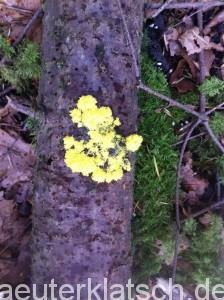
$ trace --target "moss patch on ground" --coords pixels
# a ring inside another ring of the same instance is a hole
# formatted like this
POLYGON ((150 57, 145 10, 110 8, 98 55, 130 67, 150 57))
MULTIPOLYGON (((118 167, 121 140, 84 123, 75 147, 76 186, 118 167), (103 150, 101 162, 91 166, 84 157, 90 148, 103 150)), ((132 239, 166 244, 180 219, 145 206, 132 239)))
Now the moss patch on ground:
MULTIPOLYGON (((176 142, 176 137, 172 124, 174 121, 178 123, 186 114, 175 109, 164 108, 164 103, 156 98, 141 92, 139 96, 140 108, 139 133, 144 137, 144 142, 137 156, 136 171, 135 196, 136 206, 133 224, 135 266, 136 270, 133 272, 138 274, 138 281, 160 272, 162 259, 156 256, 157 250, 154 246, 156 240, 167 234, 168 227, 174 221, 174 200, 176 176, 176 168, 178 156, 177 152, 171 145, 176 142)), ((144 83, 152 88, 168 96, 171 94, 166 78, 163 73, 157 70, 152 62, 147 56, 143 56, 142 61, 142 75, 144 83)))
MULTIPOLYGON (((178 140, 172 125, 173 121, 177 124, 182 120, 190 117, 183 112, 174 108, 164 107, 164 103, 157 98, 141 92, 139 95, 140 117, 139 122, 139 133, 144 137, 144 142, 137 155, 136 168, 135 193, 135 207, 133 221, 134 278, 138 282, 145 282, 151 275, 156 275, 161 271, 162 267, 173 254, 175 237, 174 232, 175 213, 174 209, 176 177, 176 169, 179 153, 179 149, 171 146, 178 140), (158 248, 156 244, 156 240, 161 240, 167 251, 164 255, 158 255, 158 248)), ((183 235, 189 239, 190 247, 182 254, 190 264, 192 269, 190 275, 184 277, 182 271, 178 272, 178 281, 184 283, 203 283, 204 278, 209 277, 212 285, 218 282, 223 274, 223 269, 218 268, 219 258, 222 241, 221 238, 221 232, 223 229, 223 222, 221 218, 214 215, 210 225, 207 229, 196 222, 184 227, 183 235), (214 243, 220 245, 219 249, 214 247, 214 243)), ((216 170, 224 169, 224 159, 218 153, 216 148, 207 137, 201 141, 196 140, 191 142, 190 149, 196 158, 194 162, 197 169, 205 170, 208 175, 216 170)), ((148 56, 143 54, 142 61, 142 78, 145 84, 167 96, 171 96, 172 92, 163 73, 158 71, 148 56)), ((218 115, 214 115, 211 121, 211 126, 218 135, 222 133, 223 116, 218 115)), ((189 93, 178 98, 181 103, 198 105, 198 95, 195 93, 189 93)), ((182 270, 186 274, 187 270, 182 270)))
POLYGON ((0 69, 0 82, 3 83, 9 84, 16 88, 18 93, 27 90, 30 92, 30 87, 33 81, 38 81, 40 74, 40 55, 39 46, 32 42, 25 39, 17 48, 13 48, 5 38, 0 34, 0 56, 4 58, 0 69))

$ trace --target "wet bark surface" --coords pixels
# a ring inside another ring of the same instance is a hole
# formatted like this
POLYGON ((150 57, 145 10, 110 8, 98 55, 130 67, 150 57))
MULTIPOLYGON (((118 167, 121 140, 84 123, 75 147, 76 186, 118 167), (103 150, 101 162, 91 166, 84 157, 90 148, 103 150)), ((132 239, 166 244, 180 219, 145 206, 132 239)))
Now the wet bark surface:
MULTIPOLYGON (((62 140, 65 135, 78 134, 76 129, 69 116, 69 110, 74 107, 79 97, 83 95, 90 94, 96 97, 100 105, 109 105, 112 109, 114 115, 119 117, 122 123, 121 130, 123 135, 127 135, 136 131, 137 116, 138 114, 136 80, 131 54, 125 34, 117 1, 106 0, 92 1, 46 0, 45 7, 43 49, 43 68, 39 98, 39 107, 44 113, 37 143, 37 150, 38 162, 35 172, 35 194, 33 215, 32 264, 32 282, 40 284, 49 283, 53 277, 57 284, 70 284, 87 283, 87 278, 92 278, 92 283, 102 283, 104 277, 108 278, 108 285, 115 283, 124 284, 131 276, 131 222, 133 191, 133 172, 126 173, 122 180, 109 184, 96 184, 89 178, 72 173, 64 164, 64 153, 62 140)), ((123 7, 138 56, 140 45, 142 14, 142 0, 135 1, 125 0, 123 7)), ((83 290, 82 299, 86 300, 87 296, 83 290)))

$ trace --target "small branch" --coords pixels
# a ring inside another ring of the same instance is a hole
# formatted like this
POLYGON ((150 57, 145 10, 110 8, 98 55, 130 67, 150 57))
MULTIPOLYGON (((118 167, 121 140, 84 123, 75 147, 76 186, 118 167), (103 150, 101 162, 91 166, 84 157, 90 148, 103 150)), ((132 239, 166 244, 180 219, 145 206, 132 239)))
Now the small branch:
POLYGON ((208 122, 204 122, 203 124, 205 127, 207 131, 214 143, 215 143, 222 153, 224 153, 224 148, 222 144, 221 144, 219 140, 214 133, 211 128, 208 122))
POLYGON ((193 214, 187 218, 183 220, 181 220, 181 224, 182 224, 188 220, 190 218, 196 218, 206 213, 211 210, 213 210, 220 207, 220 206, 224 205, 224 200, 223 200, 221 201, 220 201, 209 206, 193 214))
POLYGON ((189 128, 192 126, 193 122, 189 122, 191 123, 186 124, 179 129, 180 134, 181 132, 183 133, 179 136, 182 137, 183 137, 184 134, 185 136, 187 129, 188 131, 188 127, 189 128))
POLYGON ((167 0, 164 4, 160 6, 160 7, 152 16, 152 18, 156 18, 160 13, 168 7, 168 5, 174 0, 167 0))
MULTIPOLYGON (((199 83, 202 84, 205 79, 206 75, 205 57, 205 53, 203 49, 199 54, 199 58, 200 74, 199 83)), ((203 12, 201 11, 200 10, 197 14, 197 20, 200 33, 200 36, 203 36, 203 12)), ((206 109, 206 99, 204 94, 200 93, 200 111, 201 113, 205 113, 206 109)))
MULTIPOLYGON (((206 133, 205 132, 201 132, 201 133, 195 135, 189 138, 189 141, 197 138, 205 135, 206 133)), ((184 140, 182 140, 172 145, 172 147, 175 147, 184 143, 184 140)))
POLYGON ((123 9, 122 8, 121 2, 122 1, 118 0, 117 1, 119 8, 122 19, 123 24, 127 38, 130 49, 133 62, 135 71, 135 74, 138 81, 140 78, 140 71, 138 65, 137 59, 136 57, 135 50, 130 34, 126 20, 123 9))
POLYGON ((183 144, 181 150, 178 164, 177 169, 176 188, 175 206, 176 208, 176 235, 175 250, 173 262, 173 271, 172 275, 173 285, 175 282, 176 278, 177 264, 178 258, 178 254, 180 235, 180 231, 181 227, 180 216, 179 204, 180 194, 181 172, 182 162, 183 164, 184 153, 185 153, 188 142, 192 134, 195 129, 201 122, 202 121, 198 120, 192 126, 189 130, 186 136, 183 144))
MULTIPOLYGON (((217 7, 224 6, 224 2, 222 1, 211 1, 206 3, 199 1, 198 2, 192 3, 188 2, 180 3, 176 2, 171 4, 170 2, 163 10, 182 9, 195 9, 202 8, 204 12, 205 11, 212 8, 217 7)), ((164 5, 158 4, 148 4, 147 7, 147 9, 159 9, 164 5)))
POLYGON ((25 130, 18 127, 19 126, 9 124, 4 122, 0 122, 0 127, 6 127, 13 128, 21 132, 25 131, 25 130))
POLYGON ((18 11, 20 13, 25 14, 32 15, 33 11, 28 9, 23 8, 18 6, 11 6, 1 2, 0 0, 0 7, 5 7, 6 9, 15 10, 13 11, 18 11))
POLYGON ((40 19, 43 15, 43 9, 41 8, 37 9, 36 11, 31 18, 19 36, 14 42, 13 45, 13 47, 17 46, 24 38, 36 22, 39 17, 40 19))
POLYGON ((200 102, 200 111, 201 113, 205 113, 206 109, 206 99, 204 94, 200 93, 200 98, 199 96, 200 102))
POLYGON ((30 117, 33 118, 35 117, 35 112, 29 108, 14 101, 8 96, 6 96, 7 101, 8 99, 8 104, 6 104, 14 110, 30 117))
POLYGON ((15 88, 11 86, 8 87, 2 91, 0 93, 0 98, 4 96, 5 96, 11 92, 15 90, 15 88))
POLYGON ((139 89, 143 90, 149 94, 157 97, 160 99, 165 101, 169 103, 171 106, 179 108, 197 117, 201 120, 202 119, 202 115, 189 107, 189 106, 182 104, 175 100, 162 94, 158 92, 153 90, 147 86, 142 83, 140 83, 138 87, 139 89))
POLYGON ((213 108, 206 112, 207 117, 208 116, 212 113, 219 109, 223 108, 224 104, 224 102, 222 103, 221 103, 213 108))

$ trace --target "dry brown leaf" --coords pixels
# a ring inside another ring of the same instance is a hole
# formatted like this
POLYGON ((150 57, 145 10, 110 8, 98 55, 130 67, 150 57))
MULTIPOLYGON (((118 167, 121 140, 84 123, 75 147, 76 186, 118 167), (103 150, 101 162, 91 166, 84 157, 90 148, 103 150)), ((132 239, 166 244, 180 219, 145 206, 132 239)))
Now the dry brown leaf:
POLYGON ((0 169, 0 189, 3 189, 0 196, 0 249, 1 257, 8 259, 0 261, 0 284, 3 283, 17 284, 26 280, 29 275, 29 259, 30 255, 28 250, 29 240, 29 235, 25 235, 25 230, 29 221, 25 218, 20 217, 15 201, 19 203, 31 200, 31 191, 32 187, 31 178, 33 165, 35 161, 34 152, 30 144, 25 143, 14 131, 10 136, 10 134, 0 129, 0 156, 1 160, 0 169), (6 195, 11 196, 11 198, 6 195), (14 262, 12 263, 12 258, 14 262))
POLYGON ((184 163, 181 168, 182 187, 186 192, 186 198, 185 200, 192 205, 200 203, 201 196, 204 194, 209 185, 209 183, 206 179, 202 178, 194 172, 193 167, 193 163, 192 156, 190 152, 186 152, 184 156, 184 163))
MULTIPOLYGON (((24 271, 25 271, 26 266, 23 262, 23 266, 21 265, 21 261, 20 257, 26 254, 24 253, 20 255, 20 247, 24 247, 24 244, 26 236, 24 236, 24 231, 27 225, 28 220, 23 218, 19 217, 13 201, 5 200, 1 200, 0 203, 0 252, 2 258, 7 258, 7 260, 0 260, 0 283, 4 283, 9 282, 11 285, 12 281, 8 279, 10 275, 15 273, 20 264, 24 271), (9 259, 14 259, 18 256, 17 260, 13 262, 9 259)), ((19 278, 17 275, 17 281, 19 278)))
POLYGON ((210 71, 213 65, 214 59, 215 61, 215 56, 212 50, 205 50, 204 53, 204 63, 205 77, 208 77, 210 75, 210 71))
POLYGON ((34 152, 31 145, 27 144, 20 138, 13 137, 4 131, 0 129, 0 153, 1 161, 0 170, 0 174, 3 174, 1 180, 0 187, 6 189, 10 188, 19 182, 24 182, 30 181, 32 174, 32 166, 34 165, 35 159, 34 152))
POLYGON ((209 226, 211 224, 212 220, 212 215, 210 213, 206 213, 206 214, 199 218, 199 222, 203 225, 205 226, 209 226))
POLYGON ((0 120, 1 120, 9 114, 10 108, 8 105, 4 105, 6 106, 0 108, 0 120))
POLYGON ((187 78, 184 77, 184 71, 185 71, 188 64, 184 59, 181 59, 178 64, 176 68, 170 77, 170 84, 177 89, 179 93, 185 93, 191 91, 192 91, 195 89, 195 85, 192 81, 187 78))
POLYGON ((170 51, 170 55, 172 56, 179 55, 181 50, 181 46, 179 42, 178 43, 179 34, 178 30, 175 28, 169 28, 164 34, 164 44, 165 42, 166 49, 170 51))
POLYGON ((179 37, 179 41, 181 44, 186 50, 189 56, 190 55, 197 53, 199 53, 203 50, 209 50, 214 49, 223 53, 224 49, 221 45, 222 44, 216 44, 212 42, 211 43, 211 38, 208 36, 203 36, 205 37, 200 36, 199 28, 198 27, 194 27, 192 28, 187 30, 179 37))
POLYGON ((8 259, 0 261, 0 284, 7 282, 14 285, 14 284, 26 281, 29 274, 29 259, 30 255, 28 250, 29 246, 29 235, 25 234, 25 230, 29 221, 25 218, 20 217, 15 201, 19 203, 31 200, 31 192, 32 187, 31 178, 33 165, 35 161, 34 151, 30 145, 26 143, 14 132, 10 134, 0 129, 0 155, 1 159, 0 170, 0 189, 3 189, 0 195, 0 249, 1 257, 8 259), (7 201, 5 196, 12 196, 7 198, 7 201), (12 258, 14 262, 12 263, 12 258))
POLYGON ((209 44, 209 38, 207 37, 204 38, 200 37, 199 30, 199 28, 195 27, 192 28, 187 30, 179 37, 179 40, 182 45, 186 50, 189 55, 196 53, 200 53, 205 47, 205 46, 209 44))

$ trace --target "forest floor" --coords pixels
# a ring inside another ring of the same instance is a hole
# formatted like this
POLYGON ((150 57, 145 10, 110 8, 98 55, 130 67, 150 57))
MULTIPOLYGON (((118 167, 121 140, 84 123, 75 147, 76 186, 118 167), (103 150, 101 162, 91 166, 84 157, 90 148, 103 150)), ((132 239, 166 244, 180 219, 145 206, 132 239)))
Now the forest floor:
MULTIPOLYGON (((224 274, 224 149, 224 115, 223 111, 224 81, 224 2, 204 0, 196 1, 146 1, 141 59, 141 71, 142 81, 140 85, 139 100, 140 111, 139 120, 139 133, 145 138, 137 157, 135 188, 135 199, 133 215, 133 249, 134 261, 133 272, 136 282, 145 282, 152 284, 154 278, 173 278, 190 290, 198 283, 202 283, 209 277, 212 286, 222 282, 224 274)), ((0 168, 0 282, 15 284, 29 280, 30 265, 29 244, 31 228, 32 202, 32 171, 35 164, 35 152, 36 134, 38 130, 38 118, 36 114, 36 102, 40 72, 41 11, 39 0, 32 1, 0 0, 0 156, 2 160, 0 168)))

